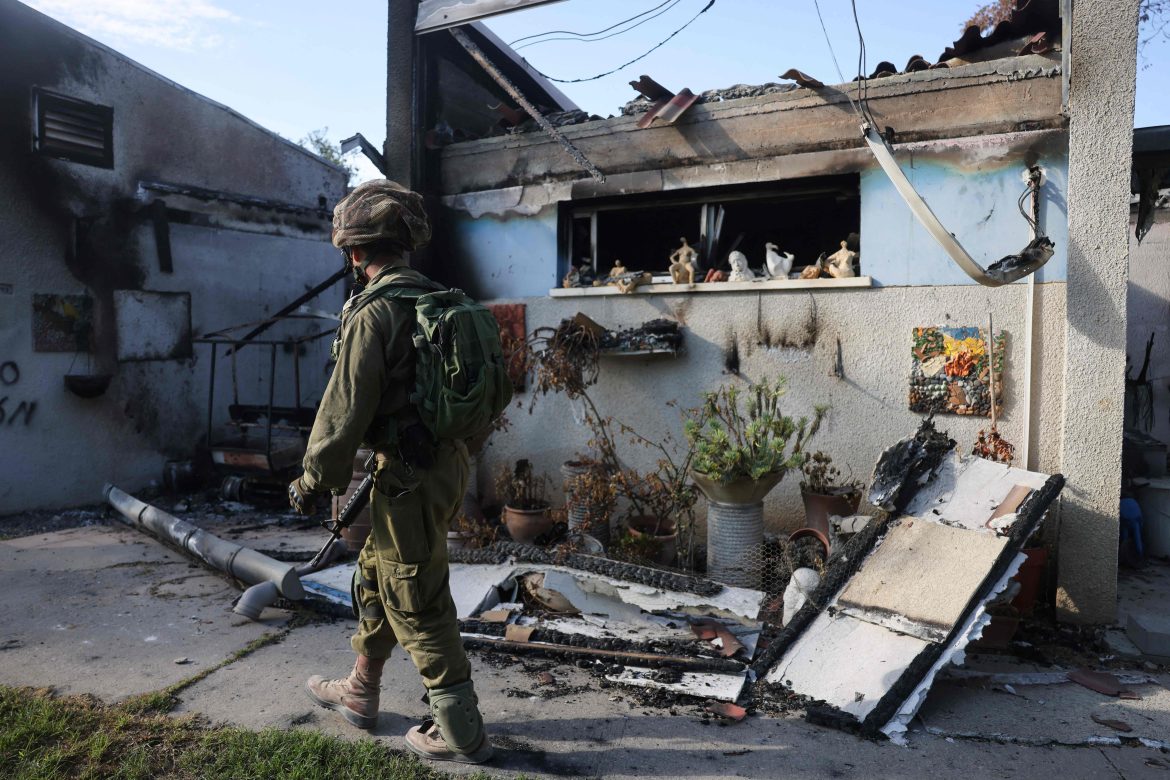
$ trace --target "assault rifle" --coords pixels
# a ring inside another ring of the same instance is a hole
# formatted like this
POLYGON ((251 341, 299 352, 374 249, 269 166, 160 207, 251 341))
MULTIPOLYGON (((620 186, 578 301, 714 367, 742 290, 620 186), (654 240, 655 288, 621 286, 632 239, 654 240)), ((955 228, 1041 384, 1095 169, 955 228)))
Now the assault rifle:
POLYGON ((374 480, 374 473, 376 465, 376 454, 371 453, 365 462, 364 467, 367 473, 354 492, 339 513, 336 520, 323 520, 320 525, 332 534, 329 539, 311 560, 306 568, 311 571, 317 567, 340 537, 343 530, 353 524, 360 512, 366 507, 369 502, 374 480))

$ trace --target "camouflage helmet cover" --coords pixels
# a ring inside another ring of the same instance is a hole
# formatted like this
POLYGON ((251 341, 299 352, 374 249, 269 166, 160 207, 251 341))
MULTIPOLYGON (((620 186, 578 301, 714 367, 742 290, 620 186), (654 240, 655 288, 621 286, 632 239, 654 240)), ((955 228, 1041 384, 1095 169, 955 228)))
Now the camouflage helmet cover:
POLYGON ((332 242, 335 247, 342 248, 387 239, 401 243, 405 252, 427 245, 431 236, 431 227, 420 195, 388 179, 378 179, 362 183, 335 206, 333 216, 332 242))

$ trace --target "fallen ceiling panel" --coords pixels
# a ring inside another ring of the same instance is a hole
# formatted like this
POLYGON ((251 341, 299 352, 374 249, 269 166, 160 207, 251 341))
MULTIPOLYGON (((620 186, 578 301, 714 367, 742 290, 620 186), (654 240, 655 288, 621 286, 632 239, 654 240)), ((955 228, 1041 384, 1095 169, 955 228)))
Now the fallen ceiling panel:
POLYGON ((1005 589, 1025 557, 1019 552, 1064 484, 1062 477, 1033 473, 978 459, 946 456, 909 504, 915 514, 881 517, 862 530, 831 563, 820 587, 753 667, 769 682, 784 684, 798 694, 823 701, 834 716, 822 720, 857 729, 866 736, 883 734, 897 740, 919 707, 936 674, 947 664, 962 662, 964 646, 979 635, 989 620, 985 607, 1005 589))

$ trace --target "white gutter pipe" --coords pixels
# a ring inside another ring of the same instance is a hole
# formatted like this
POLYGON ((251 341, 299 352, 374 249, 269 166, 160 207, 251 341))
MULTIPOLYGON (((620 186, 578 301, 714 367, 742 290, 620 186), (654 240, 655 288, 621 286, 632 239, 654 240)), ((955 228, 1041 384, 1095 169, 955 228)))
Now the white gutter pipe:
POLYGON ((862 127, 865 140, 880 165, 916 218, 951 258, 968 276, 984 286, 995 287, 1005 285, 1032 274, 1046 263, 1053 253, 1051 242, 1046 239, 1035 239, 1019 255, 1009 256, 985 269, 974 260, 951 233, 947 231, 925 201, 916 191, 894 158, 892 151, 885 139, 867 122, 862 127))
POLYGON ((122 514, 128 524, 147 532, 208 564, 247 584, 262 587, 249 589, 237 605, 236 611, 254 619, 262 608, 274 602, 278 594, 290 600, 302 600, 306 595, 294 565, 276 560, 253 550, 225 540, 139 500, 107 483, 103 490, 106 500, 122 514))

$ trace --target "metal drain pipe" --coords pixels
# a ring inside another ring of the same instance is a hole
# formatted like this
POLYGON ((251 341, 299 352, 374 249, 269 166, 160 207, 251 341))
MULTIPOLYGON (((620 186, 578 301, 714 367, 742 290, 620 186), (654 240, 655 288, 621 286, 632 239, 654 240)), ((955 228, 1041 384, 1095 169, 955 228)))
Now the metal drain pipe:
POLYGON ((306 594, 293 564, 281 562, 246 547, 227 541, 141 501, 110 484, 105 484, 103 492, 108 503, 120 512, 128 524, 145 531, 239 580, 253 586, 268 583, 273 587, 249 588, 238 604, 236 611, 254 619, 262 608, 275 601, 277 594, 291 600, 302 600, 306 594))

